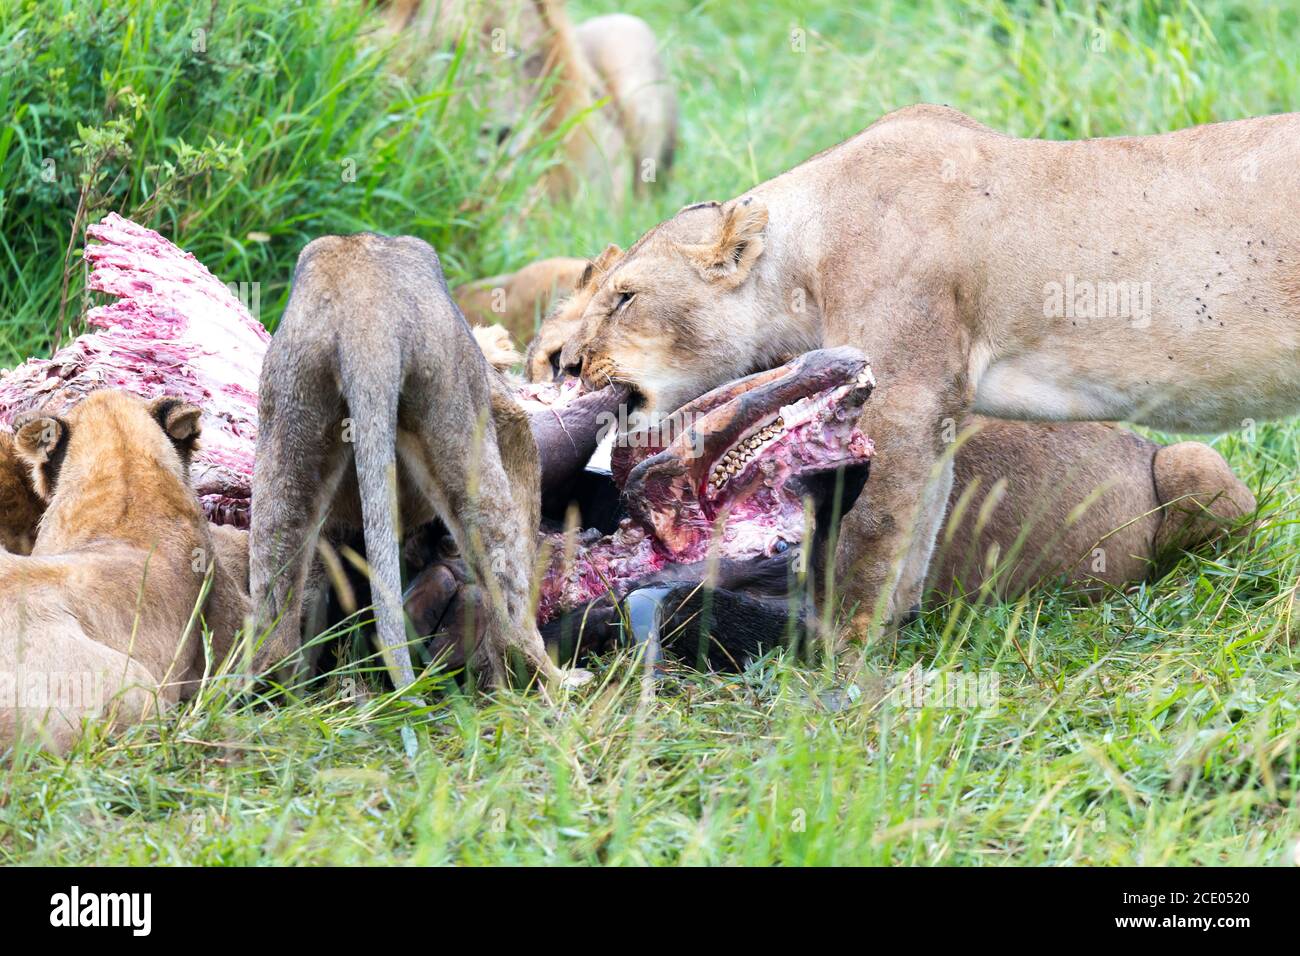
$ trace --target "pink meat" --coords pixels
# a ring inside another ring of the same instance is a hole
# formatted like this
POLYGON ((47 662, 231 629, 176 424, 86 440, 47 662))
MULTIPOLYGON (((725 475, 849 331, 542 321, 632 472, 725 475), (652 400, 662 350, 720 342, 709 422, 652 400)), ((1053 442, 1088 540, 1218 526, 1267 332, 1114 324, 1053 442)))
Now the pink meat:
POLYGON ((85 257, 92 267, 88 287, 115 297, 115 302, 90 309, 85 321, 96 330, 80 336, 49 359, 32 359, 0 377, 0 427, 9 427, 15 416, 37 407, 61 412, 99 388, 122 388, 149 400, 167 394, 203 408, 203 437, 191 468, 195 486, 211 521, 244 527, 248 524, 253 458, 257 432, 257 393, 259 374, 269 335, 230 291, 191 255, 150 230, 112 213, 86 231, 98 244, 86 244, 85 257))
POLYGON ((603 536, 589 531, 575 543, 571 554, 566 554, 564 534, 546 534, 541 537, 541 547, 548 558, 548 565, 540 583, 537 619, 541 625, 557 615, 610 593, 622 596, 628 583, 659 571, 668 563, 667 558, 648 533, 629 519, 624 519, 615 534, 603 536))

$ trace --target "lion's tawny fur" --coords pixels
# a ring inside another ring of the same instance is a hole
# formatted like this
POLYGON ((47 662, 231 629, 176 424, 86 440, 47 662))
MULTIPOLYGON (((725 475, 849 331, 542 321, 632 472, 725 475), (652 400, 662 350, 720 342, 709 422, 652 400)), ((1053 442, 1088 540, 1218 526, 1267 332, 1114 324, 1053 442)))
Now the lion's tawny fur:
POLYGON ((482 326, 476 325, 471 330, 476 342, 482 351, 490 366, 497 371, 504 374, 523 361, 523 354, 519 352, 506 329, 499 325, 482 326))
POLYGON ((540 498, 538 457, 526 416, 509 398, 506 383, 490 368, 448 292, 435 251, 419 239, 362 234, 316 238, 300 254, 286 311, 264 359, 260 386, 260 432, 254 467, 250 567, 251 589, 260 632, 270 631, 258 665, 293 657, 300 646, 303 599, 321 525, 328 536, 363 529, 381 647, 397 687, 414 681, 401 603, 399 548, 403 532, 438 518, 448 527, 488 602, 492 617, 478 668, 493 683, 505 680, 507 651, 518 650, 530 666, 548 675, 558 673, 545 654, 529 599, 540 498))
POLYGON ((39 519, 44 510, 44 505, 33 486, 29 472, 15 451, 13 435, 0 430, 0 548, 16 554, 28 554, 34 543, 39 519))
POLYGON ((481 324, 500 323, 514 336, 523 341, 530 339, 539 320, 546 315, 554 302, 571 294, 588 264, 587 260, 567 257, 536 260, 515 272, 488 277, 458 286, 453 293, 458 306, 471 322, 481 324))
POLYGON ((1016 597, 1038 584, 1063 581, 1075 587, 1121 586, 1149 579, 1180 549, 1190 549, 1239 528, 1256 507, 1254 497, 1213 448, 1193 441, 1162 447, 1127 430, 1098 422, 1028 423, 971 416, 963 422, 954 459, 954 481, 927 584, 941 593, 977 593, 984 587, 998 597, 1016 597))
POLYGON ((585 308, 608 271, 622 256, 622 251, 617 245, 611 244, 592 261, 585 261, 569 295, 558 301, 544 320, 527 348, 524 359, 526 377, 531 382, 552 381, 564 371, 561 362, 564 347, 577 336, 585 308))

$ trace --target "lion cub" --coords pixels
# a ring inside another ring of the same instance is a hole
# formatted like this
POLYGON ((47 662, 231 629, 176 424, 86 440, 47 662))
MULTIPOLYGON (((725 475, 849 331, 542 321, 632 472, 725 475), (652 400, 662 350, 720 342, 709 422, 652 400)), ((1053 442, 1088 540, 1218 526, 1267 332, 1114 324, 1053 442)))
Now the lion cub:
POLYGON ((623 252, 618 245, 610 244, 596 258, 586 262, 571 291, 565 298, 556 300, 527 348, 524 359, 526 376, 529 383, 557 380, 565 374, 561 356, 566 345, 577 338, 585 308, 611 268, 622 258, 623 252))
POLYGON ((47 505, 30 555, 0 554, 0 749, 29 738, 56 752, 66 752, 81 737, 81 718, 106 716, 116 728, 144 720, 154 709, 192 694, 204 672, 205 656, 195 612, 208 574, 213 580, 201 612, 213 636, 214 660, 226 654, 247 611, 247 596, 238 578, 245 571, 226 567, 227 540, 219 550, 189 480, 189 462, 199 434, 199 408, 165 397, 149 403, 122 391, 95 392, 65 415, 29 414, 15 423, 14 452, 30 470, 33 487, 47 505))
POLYGON ((44 506, 32 485, 30 474, 15 450, 13 436, 0 430, 0 549, 17 554, 29 554, 34 543, 37 525, 44 506))

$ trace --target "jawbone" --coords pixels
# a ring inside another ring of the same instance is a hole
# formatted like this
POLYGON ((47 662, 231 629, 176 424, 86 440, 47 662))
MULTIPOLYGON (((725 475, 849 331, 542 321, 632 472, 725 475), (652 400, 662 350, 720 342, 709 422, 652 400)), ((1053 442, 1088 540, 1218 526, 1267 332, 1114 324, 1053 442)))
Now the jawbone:
POLYGON ((622 596, 637 582, 674 565, 687 565, 711 559, 747 561, 798 551, 809 535, 810 516, 830 492, 835 474, 843 469, 857 469, 863 478, 873 451, 871 442, 856 426, 859 411, 875 384, 865 358, 853 348, 816 351, 777 369, 733 382, 707 393, 645 431, 621 435, 613 454, 613 473, 629 513, 612 535, 588 531, 568 540, 564 534, 544 534, 541 547, 549 557, 541 585, 538 613, 539 624, 604 595, 622 596))

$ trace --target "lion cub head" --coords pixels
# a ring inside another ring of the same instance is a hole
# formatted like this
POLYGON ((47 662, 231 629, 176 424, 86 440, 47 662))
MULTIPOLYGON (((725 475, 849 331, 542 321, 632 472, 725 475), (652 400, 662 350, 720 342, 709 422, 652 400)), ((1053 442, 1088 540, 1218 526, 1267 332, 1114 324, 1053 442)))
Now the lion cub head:
POLYGON ((642 237, 607 274, 585 306, 577 338, 561 358, 571 371, 579 371, 590 388, 614 382, 629 384, 638 394, 649 413, 668 413, 711 388, 751 372, 778 364, 777 358, 794 350, 777 314, 773 314, 769 284, 759 282, 755 266, 764 252, 768 212, 756 198, 742 198, 723 204, 712 202, 689 206, 642 237))
POLYGON ((68 536, 102 533, 114 538, 132 537, 135 531, 146 537, 156 532, 160 519, 202 520, 202 511, 189 483, 189 467, 200 434, 200 408, 166 396, 149 402, 123 391, 104 390, 94 393, 65 413, 56 414, 40 411, 29 413, 15 421, 14 451, 28 469, 34 491, 48 506, 41 525, 41 538, 51 537, 57 547, 68 536))

